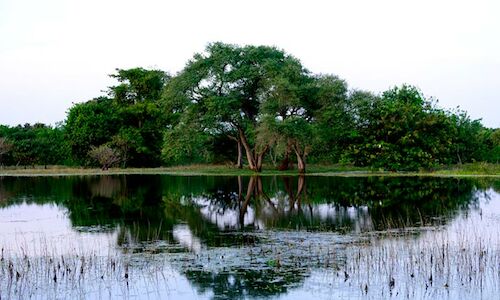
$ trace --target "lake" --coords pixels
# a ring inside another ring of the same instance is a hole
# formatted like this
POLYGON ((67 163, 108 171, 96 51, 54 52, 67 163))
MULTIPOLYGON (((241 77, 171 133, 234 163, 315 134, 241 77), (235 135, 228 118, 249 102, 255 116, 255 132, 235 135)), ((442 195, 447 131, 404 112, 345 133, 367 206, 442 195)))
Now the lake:
POLYGON ((0 177, 0 299, 246 299, 250 298, 295 299, 385 299, 389 298, 470 299, 497 299, 500 292, 500 178, 374 177, 238 177, 232 176, 103 175, 99 176, 0 177))

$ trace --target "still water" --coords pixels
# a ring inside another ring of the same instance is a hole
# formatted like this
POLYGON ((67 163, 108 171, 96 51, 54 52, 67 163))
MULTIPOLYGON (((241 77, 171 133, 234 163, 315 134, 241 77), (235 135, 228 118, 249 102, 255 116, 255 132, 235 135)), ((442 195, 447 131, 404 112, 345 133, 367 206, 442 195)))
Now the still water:
POLYGON ((145 175, 124 175, 118 176, 44 177, 0 177, 0 299, 109 299, 224 299, 228 298, 319 299, 385 299, 389 298, 496 299, 500 293, 500 179, 468 179, 409 177, 232 177, 145 175))

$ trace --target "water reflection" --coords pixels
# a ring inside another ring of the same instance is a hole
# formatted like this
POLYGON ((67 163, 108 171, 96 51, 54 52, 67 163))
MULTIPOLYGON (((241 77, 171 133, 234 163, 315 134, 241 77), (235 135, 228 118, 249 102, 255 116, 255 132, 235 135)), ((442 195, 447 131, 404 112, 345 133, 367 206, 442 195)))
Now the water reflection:
POLYGON ((189 177, 150 175, 115 176, 49 177, 20 178, 10 177, 0 178, 0 206, 4 212, 14 207, 24 206, 25 218, 33 217, 39 212, 33 204, 43 209, 49 205, 62 210, 55 218, 67 217, 69 224, 53 223, 56 228, 68 226, 73 234, 97 235, 104 234, 113 239, 119 252, 128 253, 169 254, 172 262, 201 294, 211 291, 215 295, 228 298, 251 296, 261 297, 281 294, 301 285, 310 274, 311 268, 341 268, 345 261, 341 251, 353 241, 353 235, 390 229, 413 228, 446 225, 462 212, 480 210, 480 196, 488 189, 500 190, 499 180, 407 177, 397 178, 372 177, 356 178, 332 177, 189 177), (321 249, 314 253, 310 251, 319 245, 321 249))
POLYGON ((47 177, 27 178, 4 178, 0 180, 0 206, 5 208, 17 203, 55 204, 65 207, 73 227, 82 230, 86 227, 119 228, 121 232, 118 245, 154 240, 180 241, 174 234, 174 229, 183 224, 182 232, 188 230, 206 246, 231 245, 230 237, 232 232, 274 229, 286 229, 314 231, 362 232, 395 228, 439 225, 445 223, 462 209, 478 209, 478 192, 499 183, 477 180, 441 178, 388 178, 380 177, 358 178, 324 177, 186 177, 134 175, 130 176, 96 176, 51 178, 47 177))

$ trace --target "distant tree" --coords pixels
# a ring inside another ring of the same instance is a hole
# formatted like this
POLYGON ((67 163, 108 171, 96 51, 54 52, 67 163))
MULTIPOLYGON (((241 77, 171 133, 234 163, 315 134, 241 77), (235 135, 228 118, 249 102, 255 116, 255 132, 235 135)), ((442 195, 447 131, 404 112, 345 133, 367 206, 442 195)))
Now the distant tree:
POLYGON ((116 104, 118 107, 118 114, 120 121, 120 129, 113 135, 119 135, 121 140, 128 140, 129 144, 127 158, 127 163, 133 166, 155 166, 160 165, 163 136, 166 125, 164 115, 159 107, 159 103, 155 101, 146 100, 135 104, 124 105, 116 104))
POLYGON ((213 137, 199 128, 199 127, 195 122, 187 124, 180 124, 166 131, 164 138, 164 144, 162 152, 162 158, 167 165, 201 163, 212 161, 214 154, 214 150, 212 146, 213 137))
POLYGON ((170 77, 166 72, 159 70, 149 70, 141 68, 123 69, 116 68, 116 73, 109 76, 116 79, 117 79, 120 84, 116 86, 109 87, 108 93, 111 98, 121 103, 132 104, 136 104, 147 100, 151 101, 155 101, 159 99, 163 90, 164 86, 170 77))
POLYGON ((166 124, 166 119, 160 108, 159 101, 162 92, 166 83, 170 80, 170 76, 166 72, 159 70, 149 70, 141 68, 134 68, 130 69, 116 69, 116 74, 109 75, 118 80, 120 84, 109 88, 108 94, 118 109, 118 114, 121 121, 119 135, 113 139, 116 141, 121 141, 120 149, 125 150, 123 141, 128 141, 125 164, 129 163, 135 166, 152 166, 159 165, 161 160, 161 149, 163 145, 163 135, 166 124))
POLYGON ((460 164, 470 162, 479 161, 485 159, 488 146, 486 145, 488 132, 487 133, 479 120, 472 120, 465 111, 457 111, 451 114, 450 118, 453 124, 455 131, 452 142, 452 162, 460 164))
POLYGON ((0 137, 0 166, 3 166, 2 156, 12 150, 13 144, 8 141, 7 138, 3 137, 0 137))
POLYGON ((28 124, 20 125, 12 127, 4 126, 0 126, 0 135, 7 139, 12 146, 9 152, 2 159, 2 164, 18 165, 22 165, 26 166, 31 165, 46 165, 64 164, 69 162, 69 150, 68 145, 64 137, 64 128, 60 125, 54 127, 39 123, 33 124, 28 124))
POLYGON ((380 98, 369 98, 359 103, 360 105, 357 109, 359 116, 356 121, 357 138, 349 148, 348 155, 353 162, 358 165, 369 166, 391 170, 417 170, 422 168, 427 169, 433 168, 443 163, 448 163, 450 158, 450 148, 455 132, 453 125, 447 113, 436 108, 432 101, 426 99, 417 88, 405 85, 384 92, 380 98))
POLYGON ((292 65, 273 80, 273 88, 266 102, 261 105, 261 111, 264 116, 258 130, 258 141, 271 140, 275 152, 282 153, 284 159, 279 167, 280 171, 289 167, 289 154, 295 154, 297 161, 297 168, 300 173, 304 173, 306 169, 306 156, 316 151, 316 157, 320 157, 338 160, 343 147, 348 143, 348 138, 353 127, 351 108, 349 101, 347 85, 344 80, 332 75, 326 75, 312 76, 299 65, 292 65))
POLYGON ((65 128, 66 139, 70 146, 73 158, 78 164, 87 165, 91 163, 88 159, 88 154, 92 146, 98 146, 110 142, 111 138, 118 133, 122 123, 119 113, 118 107, 114 104, 112 100, 104 97, 100 97, 83 103, 79 103, 70 108, 67 118, 65 128))
POLYGON ((315 138, 311 155, 317 160, 337 163, 339 161, 344 151, 350 144, 356 135, 355 126, 355 107, 356 101, 362 98, 363 93, 357 91, 349 92, 348 86, 346 81, 334 75, 322 75, 315 76, 314 85, 314 104, 312 112, 314 116, 316 140, 315 138))
POLYGON ((488 153, 487 160, 490 162, 495 163, 499 163, 500 161, 500 128, 496 128, 498 129, 492 129, 488 139, 490 143, 490 147, 488 153))
POLYGON ((109 75, 118 80, 119 84, 108 88, 108 97, 101 97, 82 103, 76 104, 70 109, 66 122, 66 134, 74 158, 78 163, 86 165, 90 164, 88 153, 92 146, 107 144, 111 145, 117 149, 123 157, 122 166, 158 166, 161 161, 161 151, 165 126, 165 118, 159 106, 159 99, 165 84, 170 78, 167 73, 160 70, 148 70, 141 68, 117 69, 115 74, 109 75))
MULTIPOLYGON (((304 118, 296 116, 292 116, 282 120, 270 117, 265 118, 258 129, 257 138, 258 143, 271 145, 275 148, 277 152, 281 152, 285 157, 284 162, 282 162, 282 166, 288 163, 288 156, 292 151, 295 155, 297 160, 297 168, 299 173, 305 173, 306 169, 306 156, 311 152, 315 137, 314 128, 314 124, 310 123, 304 118)), ((284 166, 280 170, 286 169, 284 166)))
POLYGON ((117 164, 121 161, 121 157, 119 151, 112 148, 107 145, 102 145, 98 147, 92 146, 91 145, 91 149, 88 154, 91 158, 95 160, 101 165, 101 169, 104 171, 117 164))

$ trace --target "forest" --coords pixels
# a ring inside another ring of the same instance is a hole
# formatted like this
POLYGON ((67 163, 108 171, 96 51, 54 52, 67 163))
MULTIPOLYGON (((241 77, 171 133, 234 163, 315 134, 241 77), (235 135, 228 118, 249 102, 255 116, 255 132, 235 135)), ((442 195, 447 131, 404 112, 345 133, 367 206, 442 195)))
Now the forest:
POLYGON ((293 168, 304 174, 308 163, 343 164, 395 171, 432 170, 441 166, 478 162, 498 163, 500 159, 500 128, 485 128, 479 120, 473 120, 463 110, 440 108, 436 99, 425 97, 422 91, 411 85, 397 86, 379 94, 349 88, 348 83, 336 75, 312 73, 301 64, 300 60, 275 47, 263 46, 240 46, 217 42, 209 44, 204 52, 195 54, 177 74, 173 75, 161 70, 140 68, 118 69, 111 76, 117 80, 117 84, 108 88, 105 94, 81 103, 74 104, 68 111, 66 119, 54 126, 37 123, 14 126, 0 125, 0 166, 40 166, 57 165, 90 167, 99 166, 104 170, 113 167, 151 167, 194 164, 230 164, 260 172, 264 166, 281 170, 293 168))

